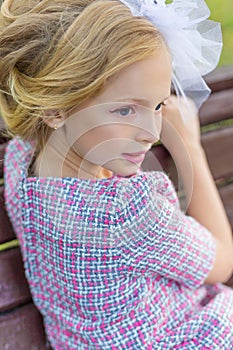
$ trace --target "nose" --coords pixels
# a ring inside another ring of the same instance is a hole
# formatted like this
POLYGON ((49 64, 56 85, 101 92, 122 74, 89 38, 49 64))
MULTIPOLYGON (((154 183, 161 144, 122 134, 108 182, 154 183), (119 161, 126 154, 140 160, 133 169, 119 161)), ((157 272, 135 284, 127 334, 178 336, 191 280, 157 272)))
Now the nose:
POLYGON ((160 136, 162 124, 162 117, 161 113, 151 111, 148 113, 143 113, 142 117, 140 119, 140 123, 138 124, 137 133, 137 141, 141 143, 147 143, 152 144, 156 142, 160 139, 160 136))

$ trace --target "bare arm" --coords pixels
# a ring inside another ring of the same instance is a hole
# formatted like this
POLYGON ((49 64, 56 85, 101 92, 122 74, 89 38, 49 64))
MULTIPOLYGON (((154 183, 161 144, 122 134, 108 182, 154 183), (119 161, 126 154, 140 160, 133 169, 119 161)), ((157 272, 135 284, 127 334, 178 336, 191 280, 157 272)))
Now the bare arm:
POLYGON ((190 100, 188 108, 182 100, 180 106, 183 116, 187 118, 184 124, 179 108, 177 98, 172 95, 167 101, 163 109, 164 124, 161 136, 161 140, 170 152, 176 164, 178 171, 182 178, 183 184, 188 200, 188 214, 194 218, 204 226, 212 233, 216 240, 216 257, 214 265, 207 278, 206 283, 226 282, 233 272, 233 244, 231 228, 214 182, 206 159, 205 154, 200 142, 200 134, 199 119, 195 108, 190 100))

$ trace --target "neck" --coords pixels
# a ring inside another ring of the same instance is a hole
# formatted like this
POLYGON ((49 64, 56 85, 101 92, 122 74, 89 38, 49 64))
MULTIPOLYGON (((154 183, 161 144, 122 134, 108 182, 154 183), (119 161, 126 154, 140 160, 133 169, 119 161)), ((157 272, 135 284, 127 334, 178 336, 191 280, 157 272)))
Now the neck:
POLYGON ((71 177, 83 179, 109 178, 113 175, 111 171, 105 168, 98 165, 92 163, 80 157, 74 149, 66 144, 64 141, 57 141, 60 140, 64 140, 64 138, 59 137, 51 137, 44 150, 38 156, 34 164, 33 172, 35 176, 42 177, 71 177))

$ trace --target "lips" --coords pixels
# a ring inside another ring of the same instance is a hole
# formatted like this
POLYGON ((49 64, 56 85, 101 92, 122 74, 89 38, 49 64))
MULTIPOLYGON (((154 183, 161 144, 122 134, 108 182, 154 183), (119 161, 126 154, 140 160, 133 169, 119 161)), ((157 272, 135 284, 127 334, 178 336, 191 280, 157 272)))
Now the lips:
POLYGON ((137 164, 141 164, 143 161, 145 157, 146 152, 139 152, 135 153, 126 153, 122 154, 124 158, 132 163, 137 164))

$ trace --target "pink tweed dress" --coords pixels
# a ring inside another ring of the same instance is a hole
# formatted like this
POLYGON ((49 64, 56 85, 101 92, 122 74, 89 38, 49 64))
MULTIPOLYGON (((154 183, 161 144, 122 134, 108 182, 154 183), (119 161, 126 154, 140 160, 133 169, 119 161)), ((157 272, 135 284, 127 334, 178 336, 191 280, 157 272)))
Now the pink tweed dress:
POLYGON ((74 178, 38 178, 27 175, 34 151, 32 144, 16 138, 9 143, 5 157, 5 195, 7 210, 21 245, 25 269, 35 304, 43 315, 47 336, 54 350, 127 350, 182 349, 191 350, 204 349, 233 350, 233 290, 221 284, 205 285, 204 282, 213 264, 215 253, 215 243, 210 233, 192 218, 184 215, 180 209, 176 194, 168 177, 162 172, 143 173, 127 178, 115 176, 109 179, 85 180, 74 178))

